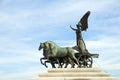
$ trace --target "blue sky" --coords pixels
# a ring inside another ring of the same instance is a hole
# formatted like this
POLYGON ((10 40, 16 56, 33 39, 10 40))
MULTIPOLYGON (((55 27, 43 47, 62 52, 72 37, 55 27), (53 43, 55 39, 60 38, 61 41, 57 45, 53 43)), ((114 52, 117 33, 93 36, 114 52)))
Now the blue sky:
POLYGON ((99 59, 94 59, 94 67, 98 67, 102 69, 104 73, 105 72, 112 73, 110 74, 114 77, 120 77, 120 44, 120 40, 119 42, 120 36, 120 4, 119 6, 120 1, 118 0, 91 0, 93 1, 87 0, 0 0, 0 54, 0 76, 1 74, 0 80, 25 80, 30 78, 34 78, 38 77, 37 75, 41 72, 46 72, 47 70, 44 66, 40 64, 39 59, 39 58, 43 56, 42 51, 38 51, 39 43, 42 42, 49 40, 56 42, 59 46, 69 46, 71 47, 75 45, 76 37, 74 32, 70 29, 70 25, 74 27, 78 22, 81 17, 89 10, 91 11, 90 17, 89 17, 88 21, 89 27, 87 31, 83 33, 83 37, 85 41, 88 50, 92 53, 99 53, 100 55, 99 59))

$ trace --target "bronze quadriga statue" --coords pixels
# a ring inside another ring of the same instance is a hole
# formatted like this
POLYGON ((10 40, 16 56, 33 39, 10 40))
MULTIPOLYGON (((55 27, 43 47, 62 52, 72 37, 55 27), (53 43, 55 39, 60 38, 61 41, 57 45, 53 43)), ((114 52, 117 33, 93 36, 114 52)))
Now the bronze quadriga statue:
POLYGON ((43 49, 43 56, 45 57, 41 58, 40 59, 41 64, 46 65, 44 66, 49 67, 45 64, 48 63, 50 63, 52 66, 52 68, 56 68, 55 64, 56 66, 57 64, 59 68, 63 68, 61 67, 67 68, 68 64, 70 64, 72 69, 73 68, 74 68, 76 64, 78 66, 76 67, 84 68, 88 68, 92 67, 93 62, 93 58, 98 58, 99 54, 91 54, 86 48, 86 46, 82 36, 82 31, 86 31, 88 27, 88 18, 90 14, 90 11, 88 11, 80 20, 76 26, 77 27, 76 29, 70 26, 71 29, 76 32, 76 46, 72 47, 61 47, 57 45, 53 42, 52 41, 48 41, 41 43, 40 42, 39 50, 43 49), (79 51, 76 53, 73 51, 75 50, 79 51), (44 59, 44 63, 43 61, 44 59))

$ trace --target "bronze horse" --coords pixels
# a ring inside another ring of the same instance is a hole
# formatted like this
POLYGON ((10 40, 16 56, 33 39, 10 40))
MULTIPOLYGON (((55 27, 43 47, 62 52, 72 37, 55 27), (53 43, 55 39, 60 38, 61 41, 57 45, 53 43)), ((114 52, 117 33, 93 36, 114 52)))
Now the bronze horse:
MULTIPOLYGON (((50 60, 51 63, 54 63, 54 61, 49 59, 57 59, 56 60, 58 63, 59 67, 61 67, 60 58, 69 57, 67 58, 72 60, 69 60, 71 64, 72 67, 74 67, 74 63, 72 62, 77 62, 75 63, 79 66, 77 67, 80 67, 79 63, 75 56, 74 51, 75 50, 70 47, 60 47, 53 42, 51 41, 47 41, 43 43, 40 43, 39 49, 40 51, 43 47, 43 50, 46 50, 47 54, 45 57, 47 60, 50 60)), ((52 65, 54 68, 53 64, 52 65)))

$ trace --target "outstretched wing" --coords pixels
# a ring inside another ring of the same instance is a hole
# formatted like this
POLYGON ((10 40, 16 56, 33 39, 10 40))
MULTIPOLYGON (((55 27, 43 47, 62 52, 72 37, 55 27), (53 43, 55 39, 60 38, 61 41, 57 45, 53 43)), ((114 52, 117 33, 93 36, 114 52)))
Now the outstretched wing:
POLYGON ((85 29, 85 32, 88 27, 88 18, 90 14, 90 11, 87 11, 84 15, 80 20, 78 23, 78 26, 80 26, 82 31, 84 31, 85 29))

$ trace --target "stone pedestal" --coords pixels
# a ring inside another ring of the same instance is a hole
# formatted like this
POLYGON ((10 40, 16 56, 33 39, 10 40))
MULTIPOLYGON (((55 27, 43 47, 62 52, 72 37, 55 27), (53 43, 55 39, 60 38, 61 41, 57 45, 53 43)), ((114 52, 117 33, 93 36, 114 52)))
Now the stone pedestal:
POLYGON ((108 73, 101 72, 101 70, 97 68, 51 68, 53 69, 48 69, 48 73, 40 73, 38 78, 30 79, 28 80, 120 80, 120 78, 110 77, 110 74, 108 73))

